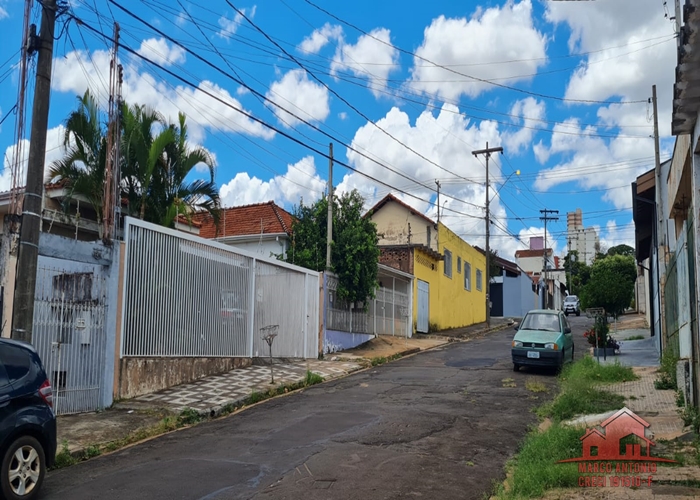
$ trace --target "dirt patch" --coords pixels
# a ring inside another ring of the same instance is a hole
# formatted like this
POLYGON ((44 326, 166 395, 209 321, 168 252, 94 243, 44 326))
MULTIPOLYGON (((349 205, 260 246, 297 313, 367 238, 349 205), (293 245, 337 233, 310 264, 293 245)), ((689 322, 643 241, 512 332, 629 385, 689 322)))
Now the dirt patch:
POLYGON ((641 329, 648 328, 649 326, 647 323, 645 316, 636 314, 634 315, 629 315, 623 316, 618 319, 617 326, 618 331, 622 330, 641 329))

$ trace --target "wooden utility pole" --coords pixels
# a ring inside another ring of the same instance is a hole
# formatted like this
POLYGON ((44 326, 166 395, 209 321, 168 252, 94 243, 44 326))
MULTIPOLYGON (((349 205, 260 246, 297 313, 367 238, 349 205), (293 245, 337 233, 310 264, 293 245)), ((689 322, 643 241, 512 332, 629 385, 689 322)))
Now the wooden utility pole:
POLYGON ((14 298, 11 337, 15 339, 31 343, 32 335, 39 241, 43 194, 44 167, 50 98, 52 62, 57 5, 55 0, 42 0, 42 13, 32 115, 32 120, 26 182, 21 219, 21 225, 14 298))
POLYGON ((548 221, 556 221, 560 218, 556 217, 551 217, 547 214, 559 214, 558 210, 550 210, 544 209, 539 211, 544 214, 540 219, 544 221, 544 249, 543 256, 544 264, 542 277, 544 280, 544 284, 545 288, 544 293, 544 308, 549 309, 548 289, 548 283, 547 279, 548 275, 547 268, 548 270, 547 253, 547 231, 546 229, 548 221))
POLYGON ((492 153, 497 152, 503 153, 503 147, 489 148, 487 141, 486 148, 481 150, 472 151, 473 156, 477 156, 481 154, 485 154, 485 169, 486 173, 485 186, 485 190, 486 194, 485 198, 485 265, 485 285, 486 293, 485 305, 486 313, 486 321, 487 327, 490 327, 490 199, 489 168, 489 159, 492 153))
POLYGON ((119 114, 122 74, 122 66, 117 63, 117 57, 120 29, 119 24, 114 22, 114 43, 110 66, 110 81, 107 137, 104 191, 103 198, 103 240, 108 241, 116 236, 115 226, 116 206, 121 203, 118 177, 119 167, 119 153, 120 131, 119 114))
MULTIPOLYGON (((663 220, 664 217, 661 205, 660 191, 659 186, 662 186, 661 171, 659 133, 657 101, 656 85, 652 85, 652 92, 653 117, 654 133, 655 161, 655 182, 657 187, 656 194, 655 212, 656 216, 654 222, 656 226, 657 268, 659 294, 660 298, 660 309, 664 312, 665 304, 665 293, 666 253, 666 248, 664 238, 665 234, 663 220)), ((661 347, 665 349, 666 335, 667 334, 665 321, 661 321, 661 347)))
POLYGON ((329 143, 329 167, 328 190, 327 228, 326 262, 326 270, 331 271, 331 260, 332 238, 333 214, 333 143, 329 143))

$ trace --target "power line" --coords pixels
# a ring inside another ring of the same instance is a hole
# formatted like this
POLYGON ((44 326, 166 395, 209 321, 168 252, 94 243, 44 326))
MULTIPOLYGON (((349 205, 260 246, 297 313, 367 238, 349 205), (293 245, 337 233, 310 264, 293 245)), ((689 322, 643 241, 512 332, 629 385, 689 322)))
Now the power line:
POLYGON ((309 0, 304 0, 305 2, 336 20, 383 44, 394 48, 401 52, 431 64, 432 66, 440 68, 452 73, 477 81, 510 90, 538 97, 566 102, 594 104, 631 104, 646 103, 648 99, 627 101, 608 101, 588 100, 570 99, 538 93, 494 82, 456 71, 446 66, 438 64, 413 52, 391 44, 384 41, 367 32, 353 24, 340 18, 309 0))
MULTIPOLYGON (((275 132, 297 144, 329 160, 329 154, 307 144, 284 131, 274 126, 238 107, 205 89, 199 87, 191 81, 166 68, 147 57, 139 53, 134 49, 119 42, 119 46, 133 55, 145 61, 174 78, 191 87, 197 89, 204 94, 265 127, 275 132)), ((424 199, 405 191, 395 188, 386 182, 382 181, 351 166, 334 158, 334 162, 352 171, 377 183, 392 189, 417 200, 430 205, 436 205, 432 201, 424 199)), ((101 36, 106 40, 113 41, 111 37, 103 33, 89 25, 81 21, 82 25, 101 36)), ((451 212, 468 217, 481 219, 481 217, 476 216, 445 207, 445 209, 451 212)), ((465 200, 454 199, 465 204, 465 200)))

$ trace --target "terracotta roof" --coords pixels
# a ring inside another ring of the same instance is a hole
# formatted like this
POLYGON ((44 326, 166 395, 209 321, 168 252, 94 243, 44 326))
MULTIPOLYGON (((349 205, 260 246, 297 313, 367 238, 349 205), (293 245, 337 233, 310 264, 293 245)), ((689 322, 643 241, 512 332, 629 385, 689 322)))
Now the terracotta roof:
POLYGON ((277 205, 272 200, 268 202, 221 209, 220 220, 218 230, 210 214, 206 213, 195 214, 193 219, 202 224, 199 235, 200 237, 212 239, 217 237, 240 236, 266 234, 285 233, 290 234, 293 220, 293 216, 288 212, 277 205))
MULTIPOLYGON (((541 257, 543 256, 543 250, 517 250, 515 254, 516 258, 541 257)), ((547 249, 547 254, 550 255, 552 254, 552 248, 547 249)))
POLYGON ((400 205, 411 212, 411 214, 417 215, 433 225, 435 224, 435 222, 414 208, 407 204, 402 201, 392 194, 388 194, 373 207, 368 211, 366 215, 377 212, 380 209, 388 202, 392 201, 400 205))
POLYGON ((182 215, 178 215, 176 221, 181 224, 195 227, 200 228, 202 227, 202 223, 197 221, 197 220, 193 215, 191 222, 188 221, 186 217, 182 215))

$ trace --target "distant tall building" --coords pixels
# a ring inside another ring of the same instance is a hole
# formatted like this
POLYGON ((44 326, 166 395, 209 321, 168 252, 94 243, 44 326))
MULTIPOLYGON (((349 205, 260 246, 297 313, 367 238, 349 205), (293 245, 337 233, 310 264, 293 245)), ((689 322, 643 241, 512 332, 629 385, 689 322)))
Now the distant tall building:
POLYGON ((577 208, 575 212, 571 212, 567 213, 567 240, 569 251, 577 251, 579 259, 589 265, 593 263, 597 251, 599 251, 599 237, 595 229, 591 227, 584 229, 583 222, 583 215, 581 209, 577 208))

